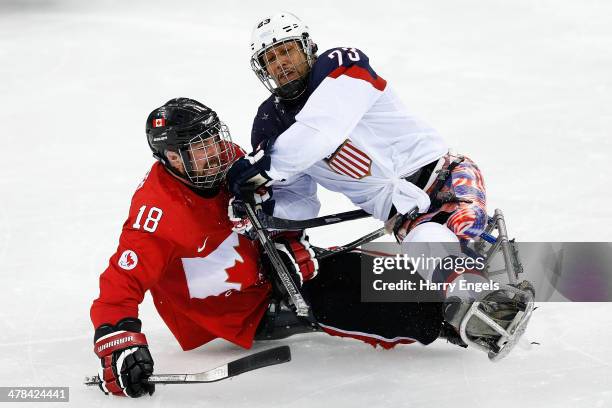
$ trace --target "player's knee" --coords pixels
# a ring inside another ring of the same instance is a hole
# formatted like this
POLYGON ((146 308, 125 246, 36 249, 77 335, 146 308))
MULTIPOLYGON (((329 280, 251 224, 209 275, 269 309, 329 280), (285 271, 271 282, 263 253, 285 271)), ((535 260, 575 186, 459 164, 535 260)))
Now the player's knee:
POLYGON ((487 215, 485 210, 480 207, 470 207, 466 208, 461 208, 454 212, 448 220, 446 224, 449 230, 453 232, 458 237, 462 239, 470 239, 478 236, 485 230, 487 221, 487 215))
POLYGON ((458 238, 450 229, 443 225, 433 222, 426 222, 418 225, 410 231, 402 242, 458 242, 458 238))
MULTIPOLYGON (((433 222, 425 222, 412 229, 403 241, 403 243, 409 243, 409 245, 403 245, 402 249, 405 255, 414 259, 422 258, 427 259, 435 258, 442 259, 450 255, 460 255, 459 240, 455 234, 444 225, 433 222)), ((426 262, 417 267, 418 273, 424 278, 430 280, 438 264, 437 262, 426 262)))

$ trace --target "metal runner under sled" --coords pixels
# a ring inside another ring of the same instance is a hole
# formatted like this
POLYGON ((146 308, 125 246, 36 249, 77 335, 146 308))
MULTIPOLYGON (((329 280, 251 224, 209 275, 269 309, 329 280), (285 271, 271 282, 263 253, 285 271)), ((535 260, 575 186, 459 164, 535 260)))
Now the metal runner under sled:
POLYGON ((485 307, 482 301, 475 301, 462 319, 459 332, 463 341, 468 344, 487 352, 490 360, 496 361, 506 356, 518 342, 524 332, 533 312, 535 292, 532 285, 526 279, 519 283, 519 275, 523 273, 523 268, 514 239, 509 240, 503 213, 500 209, 495 209, 493 217, 489 217, 487 226, 480 238, 470 245, 477 254, 485 258, 484 276, 488 278, 506 273, 508 277, 508 284, 499 283, 500 289, 508 297, 508 301, 519 310, 507 327, 503 328, 484 311, 485 307), (480 319, 502 336, 496 339, 488 338, 471 338, 466 331, 469 321, 474 318, 480 319), (491 264, 501 252, 504 268, 491 270, 491 264))

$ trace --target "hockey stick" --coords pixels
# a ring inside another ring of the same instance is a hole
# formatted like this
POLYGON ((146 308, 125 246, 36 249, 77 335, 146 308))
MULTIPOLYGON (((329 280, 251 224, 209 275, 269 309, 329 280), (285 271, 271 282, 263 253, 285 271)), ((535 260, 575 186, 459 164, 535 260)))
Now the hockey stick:
MULTIPOLYGON (((269 349, 246 356, 223 365, 203 372, 191 374, 162 374, 152 375, 146 380, 150 383, 161 384, 176 384, 207 383, 214 382, 236 376, 240 374, 261 368, 278 364, 289 362, 291 359, 290 347, 286 345, 269 349)), ((86 377, 84 384, 88 386, 97 386, 102 383, 97 375, 92 377, 86 377)))
MULTIPOLYGON (((356 240, 344 245, 330 248, 313 247, 316 255, 315 258, 319 260, 351 251, 362 245, 370 242, 385 235, 390 233, 386 227, 383 227, 371 232, 356 240)), ((479 235, 482 239, 494 245, 497 241, 497 238, 485 231, 479 235)), ((413 220, 416 215, 412 215, 413 220)), ((415 212, 415 209, 411 210, 415 212)))
POLYGON ((245 210, 255 232, 276 273, 287 293, 291 302, 296 309, 296 315, 305 317, 313 324, 314 320, 310 312, 310 308, 290 274, 286 266, 280 257, 276 248, 270 239, 267 231, 262 225, 258 216, 250 203, 245 202, 245 210))
MULTIPOLYGON (((329 249, 322 248, 318 248, 315 250, 317 259, 320 260, 333 256, 348 252, 364 244, 372 241, 394 231, 402 225, 405 221, 410 219, 413 220, 419 215, 417 206, 414 206, 409 212, 402 216, 397 218, 394 222, 394 225, 386 225, 360 238, 345 245, 329 249)), ((340 215, 349 213, 341 213, 340 215)))
POLYGON ((262 213, 258 214, 262 226, 267 229, 284 230, 298 230, 323 226, 330 225, 342 222, 370 217, 372 215, 361 209, 350 211, 304 220, 292 220, 275 217, 262 213))
POLYGON ((345 245, 336 247, 330 249, 322 248, 315 248, 316 255, 316 259, 321 260, 333 256, 345 253, 350 251, 364 244, 372 241, 387 234, 386 228, 382 227, 360 238, 345 245))

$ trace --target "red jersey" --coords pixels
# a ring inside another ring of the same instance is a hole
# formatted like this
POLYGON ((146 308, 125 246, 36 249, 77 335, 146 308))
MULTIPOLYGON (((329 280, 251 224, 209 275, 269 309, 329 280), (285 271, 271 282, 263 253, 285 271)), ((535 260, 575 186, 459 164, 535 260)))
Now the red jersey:
POLYGON ((117 251, 110 259, 109 265, 100 277, 100 296, 93 302, 90 315, 95 328, 105 323, 114 324, 125 317, 138 317, 138 306, 142 301, 146 291, 150 290, 157 310, 184 350, 190 350, 216 338, 223 338, 245 348, 251 347, 256 328, 266 310, 272 286, 260 273, 259 254, 256 245, 245 237, 232 231, 227 215, 229 194, 224 188, 213 198, 205 198, 197 194, 172 175, 159 163, 155 163, 133 196, 128 219, 124 223, 117 251))

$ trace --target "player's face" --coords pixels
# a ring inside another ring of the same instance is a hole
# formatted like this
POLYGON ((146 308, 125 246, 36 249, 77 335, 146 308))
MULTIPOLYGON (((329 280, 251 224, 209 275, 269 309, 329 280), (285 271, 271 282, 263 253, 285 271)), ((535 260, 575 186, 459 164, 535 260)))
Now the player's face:
POLYGON ((309 68, 306 57, 300 45, 297 41, 287 41, 271 48, 264 53, 263 58, 265 63, 266 69, 278 86, 282 86, 291 81, 301 78, 307 73, 309 68))
POLYGON ((171 167, 183 176, 183 180, 200 188, 213 188, 222 182, 229 167, 236 158, 236 148, 232 141, 227 126, 220 121, 218 124, 205 130, 192 138, 190 142, 176 151, 167 150, 165 154, 171 167))
POLYGON ((215 135, 204 140, 190 144, 188 150, 194 174, 201 177, 215 176, 226 163, 224 159, 223 145, 218 135, 215 135))

